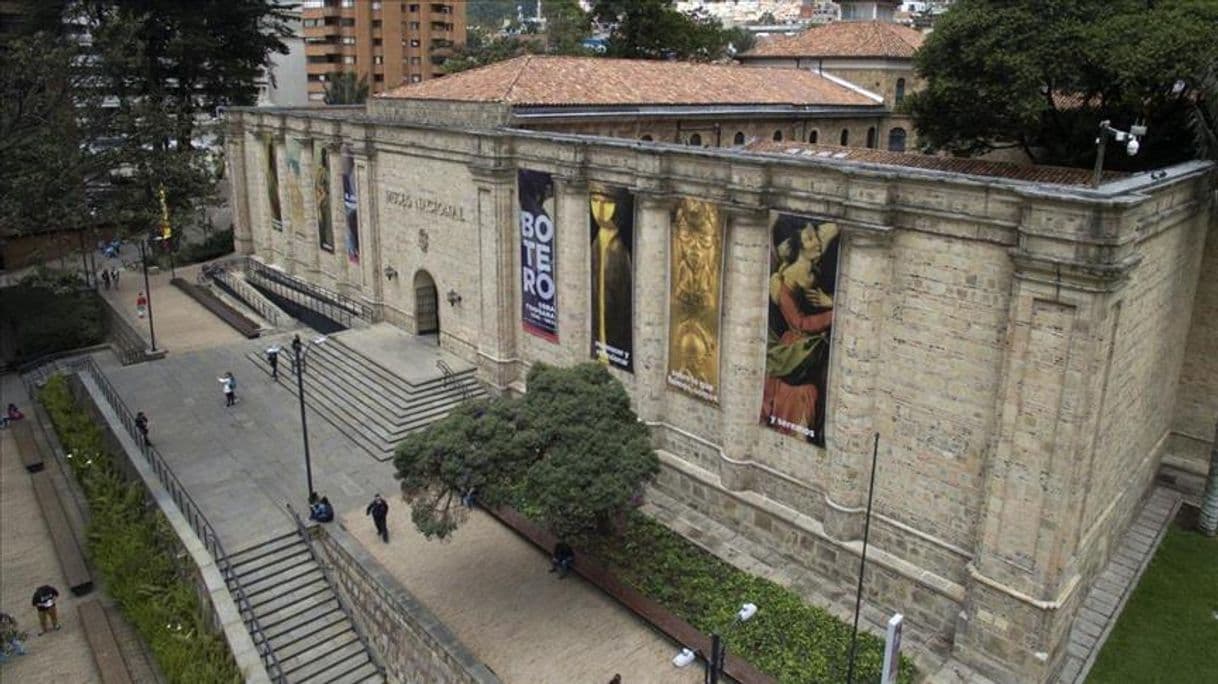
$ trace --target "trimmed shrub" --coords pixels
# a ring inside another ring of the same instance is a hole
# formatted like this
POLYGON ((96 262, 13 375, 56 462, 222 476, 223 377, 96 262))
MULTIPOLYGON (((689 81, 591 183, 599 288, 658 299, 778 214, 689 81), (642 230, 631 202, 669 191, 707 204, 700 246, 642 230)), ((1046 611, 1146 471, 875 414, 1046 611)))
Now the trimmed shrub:
POLYGON ((103 304, 93 291, 79 289, 80 283, 73 275, 70 279, 56 278, 49 279, 30 278, 15 286, 5 289, 0 297, 0 320, 6 321, 13 339, 12 362, 19 364, 52 353, 98 344, 104 341, 106 329, 103 304))
MULTIPOLYGON (((176 263, 183 265, 207 261, 230 254, 234 251, 235 247, 233 228, 210 233, 202 242, 185 244, 179 250, 176 256, 176 263)), ((161 258, 164 262, 163 267, 168 267, 168 258, 161 258)))

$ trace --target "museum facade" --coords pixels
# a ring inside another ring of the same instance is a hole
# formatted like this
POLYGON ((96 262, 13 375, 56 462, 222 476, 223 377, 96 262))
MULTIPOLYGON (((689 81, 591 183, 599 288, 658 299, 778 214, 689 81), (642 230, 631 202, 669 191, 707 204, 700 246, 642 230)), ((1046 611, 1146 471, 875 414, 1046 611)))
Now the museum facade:
POLYGON ((1218 266, 1211 234, 1216 171, 1209 163, 1183 163, 1155 175, 1113 176, 1093 190, 1086 172, 941 159, 806 145, 708 148, 516 127, 505 102, 377 98, 364 109, 230 110, 225 115, 238 249, 290 275, 364 301, 375 317, 415 333, 435 335, 441 347, 477 365, 482 381, 499 391, 523 392, 531 363, 571 364, 599 358, 625 386, 652 432, 664 466, 657 487, 844 590, 856 581, 875 434, 880 436, 866 599, 871 607, 907 615, 907 635, 1000 681, 1049 681, 1060 667, 1078 604, 1146 494, 1179 430, 1178 399, 1194 417, 1218 411, 1212 379, 1182 386, 1181 366, 1212 374, 1213 337, 1190 332, 1194 304, 1214 306, 1213 285, 1198 276, 1218 266))

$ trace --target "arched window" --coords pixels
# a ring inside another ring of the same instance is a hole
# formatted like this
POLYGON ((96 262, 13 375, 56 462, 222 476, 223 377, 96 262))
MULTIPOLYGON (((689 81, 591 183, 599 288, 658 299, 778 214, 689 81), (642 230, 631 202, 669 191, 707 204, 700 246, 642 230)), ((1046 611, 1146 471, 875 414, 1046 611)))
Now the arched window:
POLYGON ((904 128, 897 127, 890 130, 888 138, 888 151, 903 152, 906 150, 906 142, 907 134, 904 128))
POLYGON ((645 134, 641 136, 640 140, 645 141, 652 141, 653 139, 651 135, 649 134, 645 134))
POLYGON ((812 130, 809 134, 808 139, 808 143, 814 144, 818 143, 819 133, 817 130, 812 130))
POLYGON ((894 100, 895 104, 901 104, 905 96, 906 82, 905 78, 899 78, 896 83, 894 100))
POLYGON ((840 146, 847 146, 849 143, 849 129, 843 129, 840 136, 840 146))
POLYGON ((688 140, 688 144, 692 146, 702 146, 702 140, 700 134, 694 133, 689 136, 688 140))
POLYGON ((877 143, 877 133, 875 127, 869 127, 867 131, 866 138, 866 148, 875 148, 877 143))
POLYGON ((781 130, 775 130, 772 137, 773 141, 783 141, 783 134, 781 130))
POLYGON ((741 145, 745 144, 745 134, 739 130, 735 135, 733 145, 741 145))

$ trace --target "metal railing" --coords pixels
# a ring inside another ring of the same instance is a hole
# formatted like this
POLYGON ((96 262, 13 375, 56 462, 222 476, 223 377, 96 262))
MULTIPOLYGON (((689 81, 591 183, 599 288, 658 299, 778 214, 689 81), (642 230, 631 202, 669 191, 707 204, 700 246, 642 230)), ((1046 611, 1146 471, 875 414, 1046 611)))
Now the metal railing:
POLYGON ((272 681, 286 683, 278 658, 259 624, 238 577, 233 571, 231 561, 214 528, 156 448, 147 443, 136 425, 134 416, 117 391, 91 357, 55 360, 22 376, 28 394, 33 401, 38 386, 53 374, 66 371, 90 375, 101 391, 105 399, 162 484, 172 497, 179 510, 212 556, 225 580, 272 681))
POLYGON ((280 323, 278 309, 270 304, 250 286, 240 279, 234 277, 228 270, 220 270, 212 273, 211 279, 217 286, 231 296, 243 302, 255 310, 265 320, 273 326, 278 327, 280 323))
POLYGON ((461 392, 462 400, 468 400, 472 392, 472 388, 470 387, 469 383, 460 381, 451 367, 444 360, 436 360, 436 367, 442 372, 442 383, 444 388, 447 389, 455 382, 461 383, 458 386, 461 392))
MULTIPOLYGON (((244 268, 247 276, 252 275, 259 279, 274 283, 295 293, 310 298, 327 307, 345 312, 345 322, 348 326, 353 316, 369 322, 375 322, 375 313, 373 307, 347 296, 290 275, 247 257, 244 262, 244 268)), ((337 321, 344 322, 341 318, 333 318, 337 321)))
POLYGON ((364 632, 338 591, 338 586, 333 577, 328 566, 316 548, 312 536, 307 527, 290 503, 285 501, 284 505, 292 518, 296 526, 297 533, 305 543, 310 555, 321 571, 326 582, 334 592, 334 597, 339 607, 346 616, 365 650, 381 675, 385 675, 385 669, 376 652, 372 647, 364 632))

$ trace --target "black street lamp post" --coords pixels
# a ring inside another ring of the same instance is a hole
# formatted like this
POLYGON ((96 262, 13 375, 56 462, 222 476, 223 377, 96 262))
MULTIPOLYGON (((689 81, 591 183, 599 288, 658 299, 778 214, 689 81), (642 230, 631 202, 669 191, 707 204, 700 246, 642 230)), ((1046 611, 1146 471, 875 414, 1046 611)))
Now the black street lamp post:
POLYGON ((147 251, 145 241, 141 240, 136 242, 139 249, 145 287, 145 296, 147 300, 148 320, 152 353, 157 351, 154 328, 152 298, 147 265, 147 251))
MULTIPOLYGON (((306 347, 298 334, 293 337, 291 345, 294 354, 293 363, 296 376, 298 393, 306 473, 307 495, 311 495, 314 491, 311 468, 311 458, 307 427, 305 395, 303 382, 304 366, 310 347, 306 347)), ((314 346, 323 344, 326 339, 323 335, 312 342, 314 346)))

